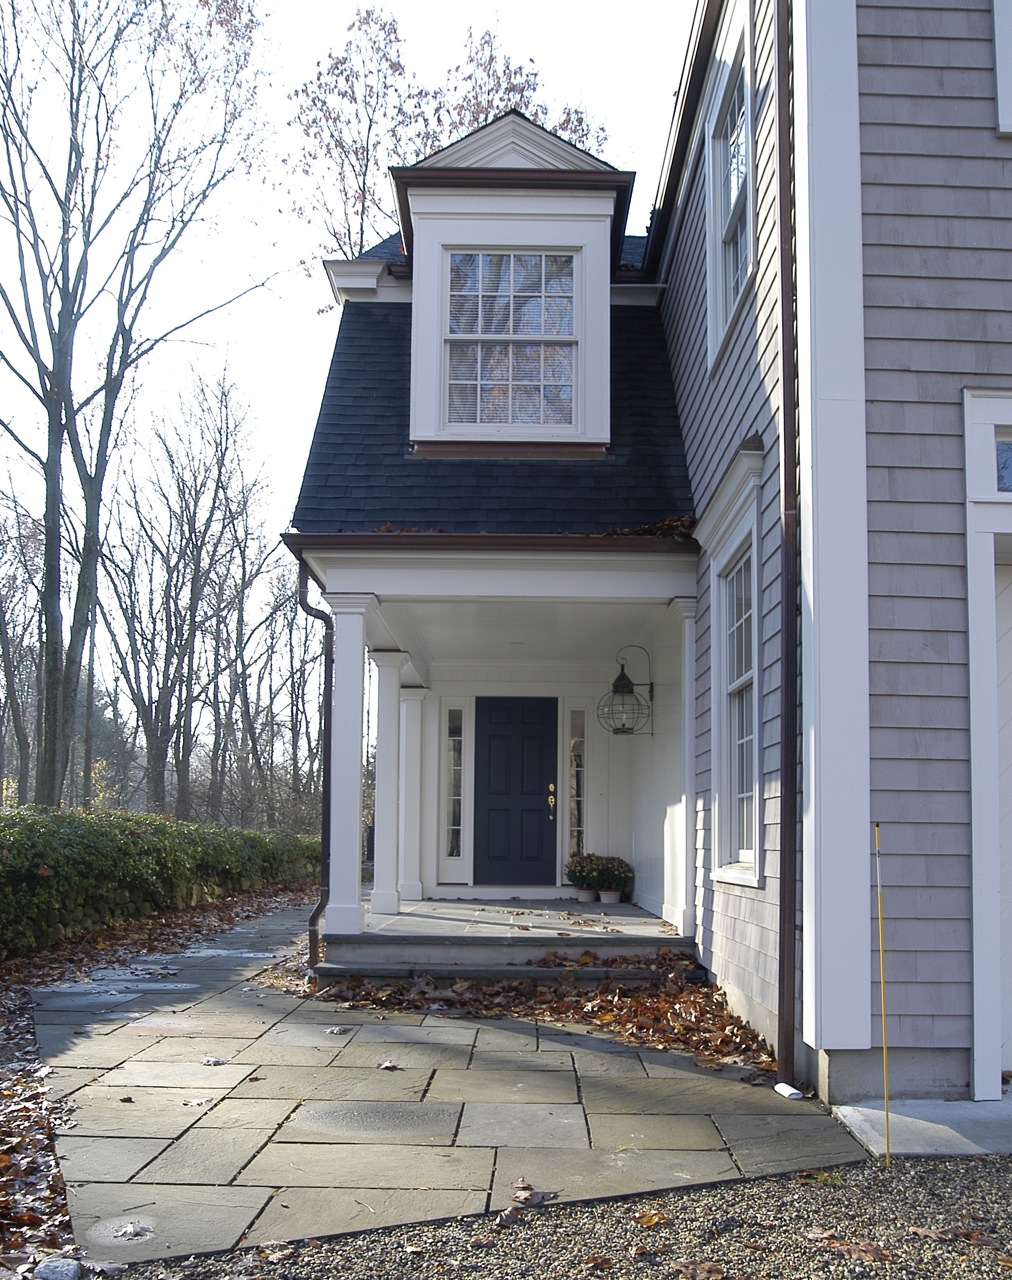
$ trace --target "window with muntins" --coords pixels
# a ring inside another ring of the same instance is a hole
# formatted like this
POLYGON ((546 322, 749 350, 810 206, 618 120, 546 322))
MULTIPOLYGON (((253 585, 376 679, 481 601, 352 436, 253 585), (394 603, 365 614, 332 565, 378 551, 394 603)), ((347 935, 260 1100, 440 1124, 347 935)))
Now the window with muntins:
POLYGON ((732 861, 753 862, 755 857, 755 785, 756 779, 754 709, 752 557, 750 552, 724 578, 727 652, 726 656, 727 736, 731 810, 728 834, 732 861))
POLYGON ((749 156, 746 105, 746 83, 743 65, 733 76, 731 89, 724 108, 717 133, 718 168, 719 172, 723 278, 723 303, 724 319, 728 318, 744 286, 749 267, 748 180, 749 156))
POLYGON ((447 347, 447 421, 451 428, 465 426, 571 427, 575 420, 574 392, 577 352, 574 309, 574 253, 469 251, 449 253, 449 291, 447 347))

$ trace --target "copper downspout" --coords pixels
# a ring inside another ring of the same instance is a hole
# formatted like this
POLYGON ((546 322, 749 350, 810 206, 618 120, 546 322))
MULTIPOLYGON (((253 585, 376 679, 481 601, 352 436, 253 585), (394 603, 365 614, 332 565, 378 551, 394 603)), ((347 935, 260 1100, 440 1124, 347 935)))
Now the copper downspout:
POLYGON ((309 918, 309 966, 314 969, 321 961, 319 922, 325 911, 329 895, 331 806, 331 712, 334 658, 333 647, 334 622, 331 614, 311 606, 308 600, 308 569, 300 551, 298 555, 299 575, 299 606, 307 615, 323 622, 325 626, 324 647, 324 666, 322 774, 320 897, 309 918))
POLYGON ((797 450, 797 324, 794 220, 791 38, 791 0, 776 0, 776 38, 775 59, 777 136, 776 149, 779 274, 779 322, 778 326, 780 407, 779 450, 781 521, 781 576, 780 861, 777 1055, 779 1080, 794 1083, 798 927, 797 923, 799 775, 798 728, 798 658, 799 652, 797 450))

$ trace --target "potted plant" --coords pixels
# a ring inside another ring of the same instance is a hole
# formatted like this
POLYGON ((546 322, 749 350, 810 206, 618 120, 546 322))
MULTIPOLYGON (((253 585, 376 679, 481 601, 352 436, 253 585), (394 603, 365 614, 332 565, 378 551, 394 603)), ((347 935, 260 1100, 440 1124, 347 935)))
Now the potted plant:
POLYGON ((594 855, 581 854, 572 856, 568 861, 565 867, 565 874, 570 883, 576 888, 578 901, 585 902, 595 901, 596 893, 599 858, 594 855))
POLYGON ((596 882, 602 903, 619 903, 623 894, 631 889, 634 878, 634 869, 627 861, 620 857, 598 857, 596 882))

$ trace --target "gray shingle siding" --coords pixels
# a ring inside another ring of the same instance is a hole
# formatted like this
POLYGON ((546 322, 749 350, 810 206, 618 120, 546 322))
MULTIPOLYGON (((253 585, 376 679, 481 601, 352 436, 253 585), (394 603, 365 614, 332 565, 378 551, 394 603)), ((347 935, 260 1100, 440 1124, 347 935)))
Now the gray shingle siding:
POLYGON ((697 873, 696 899, 703 959, 720 981, 745 998, 753 1018, 769 1034, 776 1004, 777 905, 779 892, 780 542, 779 487, 776 411, 778 395, 776 232, 773 158, 772 7, 768 0, 758 0, 755 9, 755 134, 759 176, 755 213, 757 241, 755 275, 711 370, 707 330, 707 197, 702 145, 693 151, 674 224, 663 310, 691 481, 700 515, 706 510, 738 447, 750 436, 759 435, 765 454, 761 483, 758 539, 754 551, 758 574, 760 645, 758 679, 760 702, 759 785, 763 883, 760 888, 711 881, 707 870, 722 860, 713 846, 712 800, 711 649, 724 639, 711 633, 710 560, 701 554, 698 585, 696 697, 697 873))
POLYGON ((347 303, 344 310, 313 444, 293 522, 300 533, 371 532, 385 528, 452 533, 591 533, 638 527, 693 511, 663 334, 656 311, 642 307, 616 307, 612 309, 611 446, 608 457, 588 460, 453 459, 413 456, 409 448, 411 306, 403 304, 347 303))
POLYGON ((887 967, 900 981, 889 991, 891 1044, 965 1047, 971 1043, 969 747, 962 394, 965 385, 1008 387, 1012 376, 1012 142, 997 137, 991 0, 905 4, 858 0, 866 330, 869 532, 872 815, 883 824, 885 894, 889 914, 887 967))

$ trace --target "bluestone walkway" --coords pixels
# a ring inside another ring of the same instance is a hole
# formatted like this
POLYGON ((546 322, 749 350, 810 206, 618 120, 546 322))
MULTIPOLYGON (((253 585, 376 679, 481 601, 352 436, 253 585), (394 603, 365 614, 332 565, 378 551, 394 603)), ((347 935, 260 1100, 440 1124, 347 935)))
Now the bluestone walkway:
POLYGON ((768 1087, 750 1087, 739 1068, 704 1069, 682 1054, 629 1047, 600 1034, 510 1018, 486 1019, 351 1010, 257 986, 254 977, 281 953, 304 947, 305 913, 285 912, 243 926, 207 944, 170 957, 143 957, 132 968, 98 973, 86 982, 41 989, 35 993, 37 1038, 54 1094, 67 1095, 76 1107, 57 1139, 77 1241, 89 1258, 127 1262, 500 1210, 510 1203, 512 1181, 523 1174, 537 1189, 557 1192, 559 1201, 613 1196, 849 1162, 865 1158, 864 1150, 817 1103, 785 1101, 768 1087))

